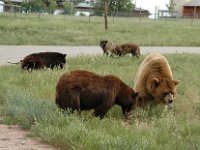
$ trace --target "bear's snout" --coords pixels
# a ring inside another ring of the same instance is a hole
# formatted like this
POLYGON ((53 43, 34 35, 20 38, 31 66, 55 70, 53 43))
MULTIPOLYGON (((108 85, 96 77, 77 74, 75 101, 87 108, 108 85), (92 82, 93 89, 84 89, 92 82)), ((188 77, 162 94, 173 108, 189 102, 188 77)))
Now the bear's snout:
POLYGON ((168 94, 164 97, 164 101, 166 105, 169 105, 173 103, 174 99, 174 98, 173 94, 170 93, 168 94))

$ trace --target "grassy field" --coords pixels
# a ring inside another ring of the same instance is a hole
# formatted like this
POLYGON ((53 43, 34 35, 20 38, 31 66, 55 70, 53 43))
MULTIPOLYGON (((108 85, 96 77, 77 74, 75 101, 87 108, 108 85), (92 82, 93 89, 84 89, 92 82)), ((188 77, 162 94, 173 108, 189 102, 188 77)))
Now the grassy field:
POLYGON ((124 123, 120 107, 116 106, 110 110, 105 119, 101 120, 92 116, 90 112, 85 112, 80 115, 75 113, 71 114, 62 111, 57 108, 54 101, 55 93, 55 86, 58 79, 62 73, 76 69, 82 69, 89 70, 102 75, 113 74, 121 78, 124 82, 133 87, 133 80, 139 65, 145 56, 138 59, 127 56, 119 59, 115 59, 107 57, 99 56, 92 57, 88 56, 79 56, 67 59, 67 64, 63 70, 45 70, 29 72, 22 71, 19 65, 1 66, 0 81, 0 114, 3 118, 3 122, 9 124, 18 124, 30 131, 32 137, 40 137, 43 141, 64 149, 91 150, 107 150, 111 149, 122 150, 173 150, 179 149, 184 150, 193 149, 200 149, 200 84, 199 80, 200 74, 200 55, 188 54, 169 54, 164 56, 166 56, 171 66, 175 80, 176 79, 182 80, 180 84, 177 88, 178 95, 172 109, 163 111, 161 107, 156 107, 143 109, 139 108, 131 112, 129 124, 124 123))
POLYGON ((114 23, 112 17, 108 17, 108 31, 104 31, 104 21, 103 17, 90 17, 90 22, 88 17, 63 16, 41 15, 40 20, 38 15, 29 14, 27 15, 17 14, 16 17, 12 14, 5 14, 1 13, 0 16, 0 44, 3 45, 99 45, 99 41, 105 39, 111 40, 115 43, 133 42, 137 43, 142 46, 200 46, 200 20, 185 19, 161 20, 155 20, 144 18, 141 19, 141 23, 139 18, 128 18, 116 17, 114 23))

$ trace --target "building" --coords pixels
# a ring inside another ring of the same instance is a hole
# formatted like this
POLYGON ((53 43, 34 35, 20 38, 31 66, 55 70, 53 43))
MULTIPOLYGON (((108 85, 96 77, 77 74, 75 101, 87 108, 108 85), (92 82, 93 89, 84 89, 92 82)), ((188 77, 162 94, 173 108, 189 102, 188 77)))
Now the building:
POLYGON ((75 6, 76 10, 76 14, 74 15, 79 16, 81 15, 86 16, 91 16, 89 15, 93 14, 93 3, 91 2, 80 2, 82 3, 77 3, 79 4, 75 6))
POLYGON ((0 13, 4 11, 4 2, 0 1, 0 13))
POLYGON ((186 17, 192 17, 199 18, 200 16, 200 0, 192 0, 187 3, 183 5, 183 16, 186 17))
POLYGON ((183 5, 189 2, 190 1, 192 0, 174 0, 174 2, 176 5, 175 6, 175 10, 178 11, 180 17, 184 16, 183 15, 183 5))
POLYGON ((179 14, 180 17, 194 17, 194 15, 195 14, 196 14, 195 16, 198 17, 200 16, 200 0, 174 0, 175 5, 176 3, 175 8, 175 10, 177 10, 179 14))
POLYGON ((117 13, 117 16, 126 17, 149 17, 150 13, 148 10, 140 8, 136 8, 130 12, 121 12, 117 13))
POLYGON ((11 0, 7 1, 9 0, 4 0, 4 7, 3 8, 5 12, 21 12, 21 6, 22 0, 11 0))

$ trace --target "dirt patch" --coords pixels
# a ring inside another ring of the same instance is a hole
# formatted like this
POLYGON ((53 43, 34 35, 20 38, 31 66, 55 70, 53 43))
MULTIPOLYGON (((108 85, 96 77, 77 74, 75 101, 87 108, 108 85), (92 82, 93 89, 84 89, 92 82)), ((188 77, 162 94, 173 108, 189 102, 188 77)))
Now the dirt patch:
POLYGON ((27 132, 22 130, 19 126, 15 125, 6 125, 0 124, 0 150, 58 150, 58 149, 48 145, 40 143, 40 142, 27 136, 27 132))

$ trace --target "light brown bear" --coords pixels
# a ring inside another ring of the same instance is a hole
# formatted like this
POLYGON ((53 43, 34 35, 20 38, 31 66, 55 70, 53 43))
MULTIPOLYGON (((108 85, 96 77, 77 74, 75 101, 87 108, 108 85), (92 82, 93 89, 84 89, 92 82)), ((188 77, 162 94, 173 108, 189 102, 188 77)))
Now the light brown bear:
POLYGON ((179 83, 181 81, 175 80, 174 81, 173 77, 171 69, 166 58, 162 55, 158 53, 152 53, 146 57, 139 67, 138 71, 136 74, 134 82, 134 90, 139 93, 139 95, 137 99, 137 105, 142 106, 148 103, 149 102, 155 104, 163 104, 168 106, 174 101, 176 93, 176 87, 179 83))
POLYGON ((131 53, 133 57, 134 56, 135 56, 139 58, 140 56, 140 49, 138 45, 136 44, 131 43, 119 44, 113 44, 111 41, 103 40, 101 41, 100 42, 100 46, 102 49, 104 54, 108 55, 110 52, 110 56, 115 56, 113 55, 119 56, 123 56, 129 53, 131 53))

